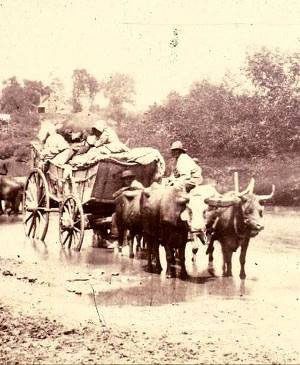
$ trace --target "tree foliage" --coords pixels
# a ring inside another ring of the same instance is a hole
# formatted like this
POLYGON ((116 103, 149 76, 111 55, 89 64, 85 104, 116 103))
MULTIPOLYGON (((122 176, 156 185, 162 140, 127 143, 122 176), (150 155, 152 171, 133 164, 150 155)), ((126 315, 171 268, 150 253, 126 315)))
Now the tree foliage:
POLYGON ((264 48, 252 55, 248 55, 247 61, 246 74, 252 82, 255 88, 256 94, 259 98, 261 115, 264 125, 268 127, 273 144, 273 150, 280 151, 289 150, 291 151, 300 149, 300 136, 299 132, 300 124, 300 87, 299 83, 300 79, 300 55, 297 53, 292 54, 282 53, 277 50, 272 52, 264 48))
POLYGON ((79 112, 83 110, 83 106, 82 104, 81 97, 85 97, 89 98, 89 108, 93 107, 93 103, 96 95, 99 92, 100 86, 98 82, 95 77, 88 73, 86 69, 77 69, 73 71, 72 79, 73 79, 72 102, 74 112, 79 112))
POLYGON ((120 125, 122 121, 126 118, 127 113, 125 104, 134 104, 135 88, 135 84, 134 79, 130 76, 125 74, 119 73, 115 73, 107 79, 102 81, 101 86, 102 86, 103 94, 109 101, 109 103, 106 111, 107 117, 112 119, 116 121, 120 125))
POLYGON ((140 145, 146 143, 156 145, 156 141, 160 141, 162 149, 166 154, 173 140, 182 140, 192 155, 201 159, 207 156, 215 157, 222 156, 251 158, 257 156, 274 155, 281 152, 300 151, 300 108, 299 87, 300 56, 296 54, 284 54, 277 51, 270 51, 263 48, 255 53, 247 55, 244 75, 253 86, 247 91, 242 91, 226 82, 215 84, 205 80, 193 83, 185 96, 172 91, 161 105, 154 104, 144 115, 143 120, 136 135, 140 145))
POLYGON ((5 113, 27 113, 36 111, 37 107, 40 103, 42 97, 50 94, 50 89, 48 86, 44 86, 42 82, 38 81, 24 80, 23 85, 19 83, 16 77, 12 77, 4 82, 4 87, 2 91, 1 100, 1 111, 5 113))

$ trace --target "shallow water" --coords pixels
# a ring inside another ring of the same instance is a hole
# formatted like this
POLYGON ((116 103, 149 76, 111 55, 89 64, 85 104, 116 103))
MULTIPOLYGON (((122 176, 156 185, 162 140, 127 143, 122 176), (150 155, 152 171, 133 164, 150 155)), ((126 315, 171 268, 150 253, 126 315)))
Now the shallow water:
POLYGON ((246 269, 247 279, 243 281, 239 279, 239 268, 238 253, 233 254, 233 278, 221 278, 222 259, 218 243, 215 250, 215 259, 216 277, 212 277, 207 270, 207 258, 205 254, 206 246, 201 246, 197 255, 196 263, 192 263, 191 247, 187 245, 186 256, 186 266, 190 277, 186 282, 178 279, 166 279, 164 272, 166 267, 164 248, 160 249, 162 265, 164 270, 161 275, 147 273, 145 269, 146 261, 146 255, 138 254, 134 260, 128 258, 128 248, 124 249, 122 255, 112 250, 91 248, 91 231, 86 231, 81 253, 61 248, 58 239, 58 218, 55 214, 51 217, 49 230, 45 243, 39 242, 33 242, 25 239, 21 218, 0 217, 0 230, 1 238, 0 253, 1 257, 22 259, 23 261, 34 262, 49 270, 49 280, 53 279, 53 272, 60 277, 61 282, 67 282, 69 278, 75 278, 73 282, 68 283, 68 288, 82 292, 81 296, 75 297, 92 305, 95 299, 99 304, 108 306, 115 305, 155 306, 159 305, 183 302, 200 302, 212 296, 221 300, 236 298, 243 300, 250 300, 259 296, 262 300, 270 295, 286 295, 294 292, 299 294, 299 261, 300 209, 278 208, 267 208, 265 216, 265 228, 256 238, 251 241, 247 257, 246 269), (95 291, 95 298, 92 292, 91 285, 95 291), (80 277, 84 278, 81 283, 80 277))

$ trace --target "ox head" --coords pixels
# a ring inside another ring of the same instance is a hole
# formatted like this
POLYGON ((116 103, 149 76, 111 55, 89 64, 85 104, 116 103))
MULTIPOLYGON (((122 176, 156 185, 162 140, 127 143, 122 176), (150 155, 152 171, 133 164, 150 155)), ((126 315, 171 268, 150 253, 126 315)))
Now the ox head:
POLYGON ((255 182, 254 178, 252 178, 246 190, 238 194, 240 201, 239 205, 241 209, 242 222, 236 222, 236 227, 238 223, 242 223, 246 228, 247 232, 250 237, 254 237, 264 228, 263 223, 263 216, 264 208, 261 202, 272 198, 274 194, 276 186, 272 185, 272 192, 268 195, 257 195, 253 193, 254 186, 255 182))
POLYGON ((202 185, 196 187, 190 192, 189 197, 190 198, 185 210, 181 213, 181 219, 187 222, 190 231, 194 237, 198 236, 204 245, 207 239, 206 234, 206 213, 207 205, 205 201, 206 198, 213 195, 217 193, 213 185, 202 185))
POLYGON ((181 215, 185 210, 190 199, 184 188, 180 186, 167 186, 163 189, 163 193, 161 197, 160 206, 160 218, 161 222, 167 224, 176 226, 182 223, 181 215))

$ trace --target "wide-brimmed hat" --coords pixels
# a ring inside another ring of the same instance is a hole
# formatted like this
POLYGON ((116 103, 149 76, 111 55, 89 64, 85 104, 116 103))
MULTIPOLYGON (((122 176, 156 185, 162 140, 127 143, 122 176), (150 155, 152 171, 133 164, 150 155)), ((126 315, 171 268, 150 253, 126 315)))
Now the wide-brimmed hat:
POLYGON ((104 130, 106 126, 106 125, 105 121, 101 120, 96 121, 93 125, 92 128, 93 129, 95 129, 102 133, 104 130))
POLYGON ((130 170, 126 170, 122 172, 121 177, 122 179, 130 177, 135 177, 136 175, 130 170))
POLYGON ((185 152, 187 151, 185 150, 181 141, 175 141, 171 146, 171 150, 181 150, 185 152))

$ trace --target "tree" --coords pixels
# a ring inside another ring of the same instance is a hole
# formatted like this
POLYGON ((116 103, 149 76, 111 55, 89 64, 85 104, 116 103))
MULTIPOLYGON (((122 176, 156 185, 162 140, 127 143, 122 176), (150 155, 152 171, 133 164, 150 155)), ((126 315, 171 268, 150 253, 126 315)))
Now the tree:
POLYGON ((274 150, 283 151, 300 149, 300 137, 299 133, 300 121, 300 55, 297 53, 283 53, 278 50, 272 51, 263 48, 252 54, 247 56, 246 74, 252 82, 255 88, 256 95, 260 96, 261 116, 261 122, 268 127, 271 132, 270 137, 272 140, 274 150))
POLYGON ((65 92, 65 87, 62 81, 58 78, 54 78, 51 82, 50 84, 51 94, 51 100, 53 104, 55 111, 60 111, 65 109, 66 108, 67 100, 65 92))
POLYGON ((1 100, 1 110, 6 113, 12 113, 16 112, 27 113, 31 112, 36 111, 37 107, 40 103, 41 97, 45 95, 49 95, 51 89, 47 86, 44 86, 42 82, 38 81, 24 80, 23 85, 22 85, 17 81, 16 77, 12 77, 4 82, 4 87, 2 91, 1 100))
POLYGON ((130 76, 125 74, 119 73, 115 73, 101 83, 103 91, 104 96, 109 99, 109 104, 107 108, 107 113, 109 117, 117 121, 119 126, 126 116, 126 109, 124 104, 134 104, 135 88, 135 83, 134 79, 130 76))
POLYGON ((73 71, 73 77, 72 75, 73 82, 72 101, 73 107, 73 111, 76 112, 82 111, 84 107, 82 98, 89 98, 89 104, 88 108, 90 109, 93 105, 96 94, 99 92, 100 86, 98 82, 95 77, 88 73, 86 69, 77 69, 73 71))

